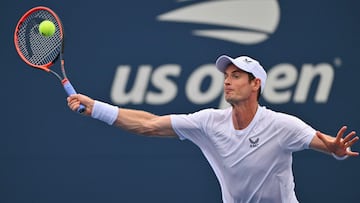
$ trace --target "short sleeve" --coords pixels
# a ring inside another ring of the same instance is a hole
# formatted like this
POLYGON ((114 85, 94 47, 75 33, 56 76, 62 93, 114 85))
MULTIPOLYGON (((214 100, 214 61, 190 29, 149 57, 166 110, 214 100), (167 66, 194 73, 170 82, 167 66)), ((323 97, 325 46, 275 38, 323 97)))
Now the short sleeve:
POLYGON ((209 115, 210 109, 206 109, 201 111, 190 114, 186 114, 170 115, 172 128, 182 141, 183 140, 187 139, 197 144, 203 139, 204 139, 206 133, 205 132, 207 122, 209 118, 209 115))
POLYGON ((284 128, 284 135, 285 135, 283 140, 280 140, 280 144, 289 150, 295 152, 295 151, 299 151, 304 149, 308 149, 312 140, 315 135, 316 131, 309 125, 304 122, 298 118, 294 116, 289 115, 284 118, 284 122, 282 124, 284 128))

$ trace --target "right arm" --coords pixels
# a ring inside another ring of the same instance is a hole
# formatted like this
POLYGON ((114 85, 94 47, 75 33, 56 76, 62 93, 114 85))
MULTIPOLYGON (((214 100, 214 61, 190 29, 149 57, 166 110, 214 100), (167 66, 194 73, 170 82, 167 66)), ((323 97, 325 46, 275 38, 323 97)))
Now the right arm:
MULTIPOLYGON (((173 129, 171 124, 171 120, 169 115, 164 116, 160 116, 147 112, 139 110, 126 109, 122 108, 117 108, 117 117, 112 125, 114 125, 132 133, 143 135, 152 136, 171 137, 175 137, 177 136, 173 129)), ((86 108, 85 112, 83 114, 88 116, 92 116, 95 101, 91 98, 84 95, 78 94, 68 96, 68 100, 67 98, 69 108, 76 112, 81 102, 86 108)))

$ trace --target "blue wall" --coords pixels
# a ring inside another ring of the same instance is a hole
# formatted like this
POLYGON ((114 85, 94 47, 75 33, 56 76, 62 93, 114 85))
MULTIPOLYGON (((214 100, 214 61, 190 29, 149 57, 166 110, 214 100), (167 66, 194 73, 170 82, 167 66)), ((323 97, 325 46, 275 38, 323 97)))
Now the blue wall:
MULTIPOLYGON (((25 11, 40 4, 54 9, 62 19, 66 32, 66 65, 70 79, 79 92, 110 103, 129 108, 143 109, 157 114, 180 113, 192 112, 207 107, 221 107, 221 92, 214 87, 221 77, 209 71, 220 54, 249 55, 259 60, 271 75, 271 81, 260 103, 272 109, 296 115, 318 129, 333 135, 343 125, 348 125, 350 129, 359 130, 359 99, 357 85, 360 68, 359 56, 360 51, 359 2, 354 0, 346 1, 325 0, 313 1, 257 1, 260 9, 248 8, 251 17, 241 17, 247 1, 187 1, 163 0, 154 1, 138 0, 66 1, 33 0, 29 1, 3 0, 0 4, 0 46, 2 74, 1 84, 2 94, 1 104, 2 108, 0 139, 0 202, 8 203, 29 202, 45 203, 68 202, 200 202, 213 203, 221 201, 220 189, 213 172, 197 147, 190 142, 171 139, 150 138, 133 135, 100 122, 74 113, 67 108, 64 91, 52 75, 28 67, 18 57, 13 44, 13 34, 16 23, 25 11), (195 35, 194 30, 213 30, 231 29, 247 36, 232 37, 230 41, 217 38, 195 35), (183 22, 178 13, 174 14, 177 21, 167 19, 162 15, 180 8, 203 10, 189 10, 192 22, 183 22), (224 17, 230 19, 239 18, 245 27, 241 29, 234 24, 228 27, 223 22, 211 23, 224 17), (142 78, 144 86, 126 100, 136 80, 142 78), (224 10, 209 10, 207 6, 221 2, 230 3, 224 10), (194 23, 195 13, 203 14, 206 22, 194 23), (131 72, 123 84, 121 77, 128 68, 131 72), (161 79, 165 80, 164 85, 155 83, 161 79), (261 40, 253 40, 260 36, 261 40)), ((358 193, 360 164, 359 157, 340 162, 326 155, 309 150, 294 154, 294 168, 297 196, 301 202, 354 203, 359 202, 358 193)), ((359 144, 352 149, 360 151, 359 144)))

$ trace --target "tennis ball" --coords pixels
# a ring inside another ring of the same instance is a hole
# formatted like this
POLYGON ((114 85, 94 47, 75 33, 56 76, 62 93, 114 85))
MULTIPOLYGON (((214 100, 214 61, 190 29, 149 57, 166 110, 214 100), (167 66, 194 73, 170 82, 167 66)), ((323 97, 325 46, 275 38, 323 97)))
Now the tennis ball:
POLYGON ((55 24, 52 22, 48 20, 45 20, 41 22, 39 26, 39 33, 43 36, 49 37, 53 35, 55 32, 55 24))

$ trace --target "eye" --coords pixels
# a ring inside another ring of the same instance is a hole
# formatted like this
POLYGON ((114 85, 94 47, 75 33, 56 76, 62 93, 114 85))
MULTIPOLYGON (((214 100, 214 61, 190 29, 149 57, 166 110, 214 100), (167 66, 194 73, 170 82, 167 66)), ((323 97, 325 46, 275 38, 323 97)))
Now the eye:
POLYGON ((238 73, 234 73, 230 76, 233 76, 231 77, 237 79, 240 78, 241 75, 238 73))

